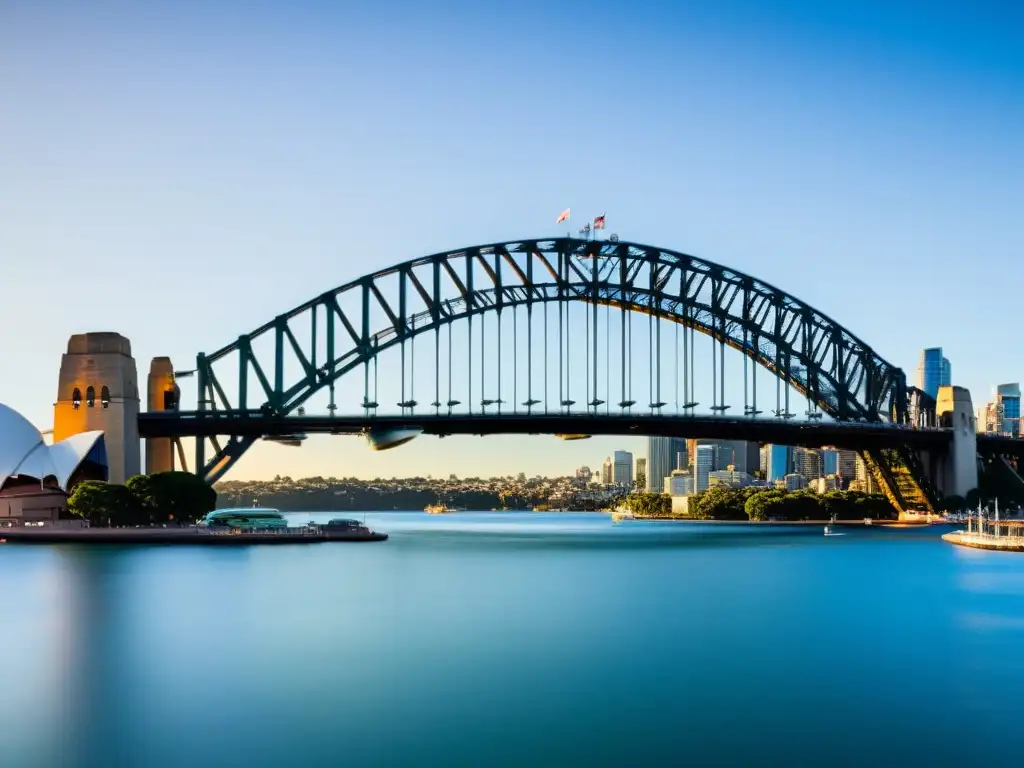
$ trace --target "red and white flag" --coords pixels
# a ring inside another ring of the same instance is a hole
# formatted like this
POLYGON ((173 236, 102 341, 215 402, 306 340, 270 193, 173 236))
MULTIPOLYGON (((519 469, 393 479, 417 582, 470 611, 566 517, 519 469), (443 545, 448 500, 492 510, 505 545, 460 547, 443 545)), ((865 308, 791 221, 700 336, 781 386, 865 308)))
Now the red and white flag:
POLYGON ((570 216, 570 208, 566 208, 556 219, 556 224, 569 220, 570 216))
POLYGON ((603 214, 594 218, 593 226, 594 230, 605 229, 605 214, 603 214))

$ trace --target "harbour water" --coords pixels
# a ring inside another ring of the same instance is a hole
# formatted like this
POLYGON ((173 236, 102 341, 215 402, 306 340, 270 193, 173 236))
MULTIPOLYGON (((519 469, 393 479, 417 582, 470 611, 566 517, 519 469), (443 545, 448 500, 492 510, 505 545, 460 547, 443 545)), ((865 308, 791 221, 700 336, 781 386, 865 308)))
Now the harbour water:
MULTIPOLYGON (((940 539, 941 529, 853 528, 834 538, 815 529, 612 522, 604 515, 387 513, 366 515, 370 526, 392 534, 388 543, 250 548, 0 546, 0 766, 223 766, 858 765, 1019 765, 1024 752, 1020 714, 1024 688, 1024 556, 951 546, 940 539)), ((330 516, 295 515, 296 523, 330 516)))

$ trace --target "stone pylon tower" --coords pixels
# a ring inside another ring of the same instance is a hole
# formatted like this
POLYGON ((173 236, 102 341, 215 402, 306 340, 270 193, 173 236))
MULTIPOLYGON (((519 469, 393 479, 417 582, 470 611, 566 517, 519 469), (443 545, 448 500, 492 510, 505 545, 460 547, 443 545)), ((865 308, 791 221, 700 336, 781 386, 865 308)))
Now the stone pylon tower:
POLYGON ((62 357, 54 416, 54 442, 85 431, 102 430, 105 434, 110 483, 122 483, 140 472, 140 444, 138 428, 138 416, 140 406, 136 366, 128 339, 113 332, 75 334, 69 339, 67 351, 62 357))
MULTIPOLYGON (((152 359, 147 384, 147 412, 172 411, 177 410, 181 392, 175 381, 173 366, 169 357, 157 357, 152 359)), ((174 444, 171 438, 147 438, 146 443, 146 470, 147 474, 174 470, 174 444)))

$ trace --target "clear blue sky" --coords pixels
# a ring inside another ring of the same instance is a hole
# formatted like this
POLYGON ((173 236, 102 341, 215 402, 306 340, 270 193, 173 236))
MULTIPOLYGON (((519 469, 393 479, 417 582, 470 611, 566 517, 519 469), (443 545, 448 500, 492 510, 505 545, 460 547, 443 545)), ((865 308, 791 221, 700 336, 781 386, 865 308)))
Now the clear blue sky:
MULTIPOLYGON (((795 294, 847 326, 912 376, 921 346, 942 345, 953 364, 954 379, 982 403, 995 383, 1024 379, 1019 288, 1024 280, 1024 7, 1015 2, 839 2, 545 3, 317 3, 3 3, 0 12, 0 322, 5 330, 0 399, 49 427, 60 355, 71 332, 114 329, 130 337, 143 375, 153 355, 168 354, 182 367, 303 300, 376 268, 459 245, 554 233, 553 218, 565 206, 590 215, 604 211, 623 238, 684 250, 756 275, 795 294)), ((299 451, 260 445, 232 476, 527 472, 562 473, 583 462, 595 466, 616 447, 639 448, 638 442, 605 439, 566 444, 547 438, 419 440, 399 451, 373 455, 354 440, 324 438, 299 451)))

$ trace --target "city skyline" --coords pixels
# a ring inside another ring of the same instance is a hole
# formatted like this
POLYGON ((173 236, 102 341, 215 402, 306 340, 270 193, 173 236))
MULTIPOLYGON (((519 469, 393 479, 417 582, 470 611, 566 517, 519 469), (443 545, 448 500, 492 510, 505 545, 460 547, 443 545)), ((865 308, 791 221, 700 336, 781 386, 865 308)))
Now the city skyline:
MULTIPOLYGON (((59 359, 70 333, 111 329, 129 337, 142 370, 152 356, 168 354, 180 368, 313 295, 408 258, 473 243, 559 233, 553 217, 570 205, 575 217, 608 213, 608 229, 632 240, 673 247, 750 273, 796 295, 845 325, 912 378, 920 349, 938 344, 979 408, 997 383, 1023 378, 1012 358, 987 354, 988 347, 1013 348, 1013 305, 989 299, 988 274, 1019 281, 1024 232, 1015 203, 1024 187, 1024 139, 1020 134, 1024 55, 1014 43, 1021 12, 985 6, 968 15, 945 9, 868 2, 843 18, 801 3, 766 9, 748 2, 674 8, 653 4, 627 21, 615 7, 567 5, 553 11, 530 5, 465 14, 454 24, 398 6, 421 22, 422 35, 395 30, 389 7, 341 11, 307 2, 304 14, 210 12, 140 9, 114 17, 56 5, 0 13, 0 65, 20 75, 0 85, 11 115, 0 136, 12 159, 0 183, 5 215, 0 247, 7 255, 0 318, 11 334, 1 397, 43 429, 50 428, 59 359), (578 22, 577 12, 605 14, 630 58, 607 50, 584 61, 566 50, 560 29, 578 22), (481 40, 530 28, 521 60, 481 56, 476 43, 447 47, 437 42, 481 40), (563 106, 578 92, 624 114, 659 116, 606 126, 563 106), (501 116, 527 109, 562 117, 524 125, 501 116), (889 280, 894 263, 914 280, 889 280), (611 181, 595 186, 586 168, 611 181)), ((373 454, 356 440, 311 438, 301 450, 261 443, 229 474, 229 479, 298 475, 391 476, 396 465, 436 474, 455 464, 488 475, 513 455, 526 473, 558 465, 562 473, 620 448, 641 456, 643 439, 594 438, 589 441, 507 437, 421 439, 393 452, 373 454)))

